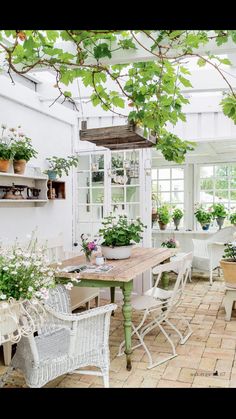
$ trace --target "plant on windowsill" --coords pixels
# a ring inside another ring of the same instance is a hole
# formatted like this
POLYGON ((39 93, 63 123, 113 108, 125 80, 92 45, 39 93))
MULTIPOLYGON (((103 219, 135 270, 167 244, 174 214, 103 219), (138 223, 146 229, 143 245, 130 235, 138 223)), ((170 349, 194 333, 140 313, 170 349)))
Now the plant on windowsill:
POLYGON ((44 173, 47 174, 50 180, 55 180, 59 177, 60 179, 62 176, 64 172, 67 177, 69 175, 69 171, 73 166, 76 167, 78 166, 79 158, 80 157, 72 156, 67 156, 67 158, 53 156, 45 159, 48 161, 49 165, 49 169, 45 170, 44 173))
POLYGON ((174 222, 176 228, 174 229, 177 231, 178 231, 178 227, 182 218, 184 214, 182 210, 178 208, 174 208, 172 215, 172 218, 174 222))
POLYGON ((228 214, 227 209, 226 211, 225 207, 223 203, 216 203, 212 205, 212 214, 213 218, 215 218, 219 227, 219 231, 222 227, 225 219, 228 214))
POLYGON ((102 220, 103 228, 99 229, 99 234, 103 240, 101 245, 101 249, 104 256, 108 259, 125 259, 130 257, 133 244, 141 241, 142 237, 142 233, 146 227, 142 222, 138 216, 135 220, 128 220, 127 215, 118 215, 118 218, 111 214, 102 220))
POLYGON ((196 208, 194 213, 197 220, 201 225, 203 230, 208 230, 211 222, 212 220, 212 215, 211 208, 208 208, 206 211, 201 204, 197 204, 196 208))
POLYGON ((157 208, 157 214, 159 226, 161 230, 165 230, 167 226, 171 219, 171 217, 170 206, 167 204, 163 204, 157 208))
POLYGON ((232 213, 230 216, 230 220, 231 224, 236 226, 236 213, 232 213))
POLYGON ((161 243, 161 247, 173 248, 177 248, 179 247, 179 243, 175 238, 171 238, 161 243))
MULTIPOLYGON (((236 288, 236 241, 232 241, 234 242, 226 243, 225 246, 224 253, 220 262, 220 265, 223 271, 224 278, 226 286, 232 288, 236 288)), ((234 238, 236 238, 236 233, 233 234, 234 238)))

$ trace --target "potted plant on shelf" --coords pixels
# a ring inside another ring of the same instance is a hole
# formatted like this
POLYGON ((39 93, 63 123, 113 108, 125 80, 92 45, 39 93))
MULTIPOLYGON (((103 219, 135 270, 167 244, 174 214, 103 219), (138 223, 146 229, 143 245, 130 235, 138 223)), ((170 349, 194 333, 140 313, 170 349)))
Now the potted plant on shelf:
POLYGON ((157 214, 159 226, 161 230, 165 230, 167 226, 171 219, 171 217, 170 208, 168 204, 163 204, 157 208, 157 214))
POLYGON ((1 124, 2 131, 0 141, 0 172, 8 172, 9 168, 10 162, 13 156, 13 152, 11 144, 12 139, 11 136, 10 132, 5 124, 1 124))
POLYGON ((236 226, 236 213, 232 213, 230 216, 230 220, 231 224, 236 226))
POLYGON ((139 217, 134 220, 129 221, 126 215, 118 215, 118 219, 111 214, 102 220, 103 228, 99 229, 99 234, 103 240, 101 246, 101 250, 105 258, 110 259, 125 259, 130 257, 133 244, 141 242, 142 237, 142 233, 146 227, 141 221, 139 217))
POLYGON ((161 243, 161 247, 173 248, 177 248, 179 247, 179 243, 175 238, 171 238, 167 240, 166 240, 161 243))
MULTIPOLYGON (((227 287, 236 288, 236 242, 234 241, 235 242, 227 243, 225 245, 224 254, 223 254, 221 262, 220 260, 220 265, 223 271, 224 279, 227 287)), ((234 236, 235 238, 235 234, 234 232, 234 236)))
POLYGON ((221 229, 224 223, 224 221, 228 213, 223 203, 216 203, 212 205, 212 214, 213 218, 215 218, 219 227, 219 229, 221 229))
POLYGON ((194 213, 197 220, 201 225, 203 230, 208 230, 212 219, 212 215, 211 208, 209 208, 206 210, 204 209, 202 205, 197 205, 194 213))
POLYGON ((67 158, 53 156, 45 159, 48 161, 49 165, 49 170, 48 168, 45 172, 48 176, 50 180, 56 180, 58 177, 61 178, 64 172, 67 177, 69 175, 69 171, 73 166, 76 167, 78 166, 79 158, 80 157, 74 156, 67 156, 67 158))
POLYGON ((14 173, 19 174, 24 174, 25 170, 26 164, 31 158, 36 157, 38 153, 33 147, 31 141, 32 140, 23 133, 13 128, 9 130, 11 130, 13 134, 13 140, 12 144, 13 158, 14 158, 13 163, 14 173))
POLYGON ((174 210, 172 214, 172 218, 174 222, 176 228, 174 229, 177 231, 178 231, 178 227, 183 216, 184 215, 182 210, 178 208, 174 208, 174 210))

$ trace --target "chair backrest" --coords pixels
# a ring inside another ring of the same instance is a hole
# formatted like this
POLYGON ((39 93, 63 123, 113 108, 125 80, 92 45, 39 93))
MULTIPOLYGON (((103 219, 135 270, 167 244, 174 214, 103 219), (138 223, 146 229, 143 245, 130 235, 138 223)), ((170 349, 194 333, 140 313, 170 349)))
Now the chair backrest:
POLYGON ((155 290, 157 287, 160 281, 162 274, 165 273, 172 272, 170 271, 178 272, 178 275, 175 284, 174 289, 176 285, 176 282, 183 280, 184 268, 184 263, 183 259, 175 261, 172 261, 168 263, 161 264, 152 269, 153 274, 157 274, 157 278, 154 285, 151 296, 155 296, 155 290))
MULTIPOLYGON (((71 313, 71 304, 70 295, 68 291, 64 286, 65 285, 58 284, 56 287, 49 290, 49 297, 46 301, 46 305, 51 307, 56 311, 63 313, 71 313)), ((55 330, 57 330, 61 327, 60 320, 56 319, 49 314, 48 314, 46 319, 42 326, 38 329, 38 335, 50 333, 55 330)))
POLYGON ((233 240, 233 235, 236 231, 236 229, 234 226, 230 226, 228 227, 222 228, 222 229, 217 231, 214 235, 207 240, 209 242, 222 242, 224 243, 229 242, 233 240))

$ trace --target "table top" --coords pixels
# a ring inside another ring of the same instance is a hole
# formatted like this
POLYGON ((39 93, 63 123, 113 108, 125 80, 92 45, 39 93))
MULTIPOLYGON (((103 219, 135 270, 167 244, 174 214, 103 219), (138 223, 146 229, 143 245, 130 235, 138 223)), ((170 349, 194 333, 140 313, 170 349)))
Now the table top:
MULTIPOLYGON (((137 247, 132 249, 132 252, 130 258, 121 260, 107 260, 106 264, 113 266, 113 269, 106 273, 85 272, 75 273, 60 272, 55 276, 63 278, 73 278, 90 280, 111 281, 128 282, 133 279, 138 275, 159 264, 172 256, 176 253, 176 249, 162 248, 145 248, 137 247)), ((85 263, 85 256, 77 256, 63 261, 61 267, 61 269, 71 265, 77 265, 85 263)))

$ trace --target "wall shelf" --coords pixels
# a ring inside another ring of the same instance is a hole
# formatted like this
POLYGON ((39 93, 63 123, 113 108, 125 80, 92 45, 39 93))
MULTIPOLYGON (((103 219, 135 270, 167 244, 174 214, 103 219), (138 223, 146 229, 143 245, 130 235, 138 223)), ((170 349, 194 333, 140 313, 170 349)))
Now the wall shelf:
POLYGON ((13 207, 17 206, 42 206, 48 202, 47 193, 47 186, 48 176, 32 176, 21 174, 10 173, 6 173, 0 172, 0 205, 13 207), (20 187, 21 192, 18 191, 14 194, 17 196, 22 195, 22 199, 7 199, 3 198, 8 188, 10 192, 12 192, 11 187, 15 187, 16 190, 18 185, 20 187))
POLYGON ((65 183, 64 181, 52 180, 48 180, 47 185, 48 189, 47 194, 48 199, 51 200, 62 200, 66 199, 65 183))

